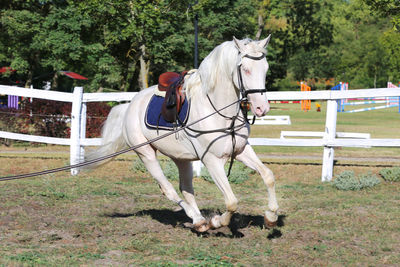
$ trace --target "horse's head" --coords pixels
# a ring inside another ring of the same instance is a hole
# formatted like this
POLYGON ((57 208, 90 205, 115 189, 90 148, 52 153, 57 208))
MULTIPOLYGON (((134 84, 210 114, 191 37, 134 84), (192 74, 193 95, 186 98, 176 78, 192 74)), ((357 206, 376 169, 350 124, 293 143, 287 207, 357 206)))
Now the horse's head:
POLYGON ((270 34, 268 37, 260 41, 252 41, 248 39, 240 40, 233 38, 235 45, 239 52, 237 63, 237 68, 233 76, 233 81, 238 89, 239 88, 243 97, 247 97, 251 105, 251 110, 253 114, 259 117, 264 115, 268 112, 270 108, 266 94, 265 86, 266 76, 269 66, 265 57, 266 53, 266 47, 270 39, 270 34))

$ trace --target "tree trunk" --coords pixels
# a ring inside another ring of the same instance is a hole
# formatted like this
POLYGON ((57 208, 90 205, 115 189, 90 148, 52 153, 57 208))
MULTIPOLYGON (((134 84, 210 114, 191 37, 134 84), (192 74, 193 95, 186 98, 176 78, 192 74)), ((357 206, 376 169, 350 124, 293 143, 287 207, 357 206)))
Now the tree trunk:
POLYGON ((51 88, 52 90, 56 90, 58 86, 58 72, 56 71, 53 77, 52 84, 51 83, 51 88))
POLYGON ((139 84, 140 90, 142 90, 149 87, 148 84, 148 78, 150 62, 145 60, 146 52, 146 48, 144 44, 140 46, 141 51, 140 59, 140 65, 139 84))
POLYGON ((123 91, 128 92, 131 86, 135 71, 136 67, 134 63, 132 63, 132 62, 128 64, 128 70, 127 72, 125 81, 122 88, 123 91))
POLYGON ((30 87, 32 83, 33 75, 33 71, 31 70, 29 70, 27 79, 25 84, 25 88, 30 88, 30 87))

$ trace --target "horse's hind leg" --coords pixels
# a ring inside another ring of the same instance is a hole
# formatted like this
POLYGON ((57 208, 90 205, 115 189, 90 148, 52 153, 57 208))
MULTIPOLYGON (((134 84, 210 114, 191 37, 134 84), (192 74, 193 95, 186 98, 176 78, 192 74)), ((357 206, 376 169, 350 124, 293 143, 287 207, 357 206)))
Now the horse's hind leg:
POLYGON ((179 179, 180 183, 179 188, 186 201, 192 208, 195 213, 193 217, 193 225, 195 226, 196 230, 202 232, 208 230, 209 226, 205 218, 202 216, 200 211, 195 200, 192 179, 193 181, 193 172, 192 163, 189 161, 178 160, 174 160, 174 161, 178 168, 179 172, 179 179))
POLYGON ((260 174, 264 182, 267 187, 268 193, 268 209, 265 213, 264 217, 266 226, 271 227, 276 226, 278 218, 277 212, 279 207, 277 201, 275 191, 275 179, 272 171, 265 166, 258 157, 252 148, 248 143, 243 152, 236 157, 236 159, 242 162, 247 166, 256 171, 260 174))
POLYGON ((196 218, 197 220, 198 215, 196 211, 186 202, 181 199, 172 185, 167 179, 164 174, 160 165, 156 157, 156 151, 152 147, 148 145, 141 148, 136 151, 138 155, 141 159, 149 172, 157 181, 163 193, 167 198, 181 206, 184 210, 188 217, 194 220, 196 218))

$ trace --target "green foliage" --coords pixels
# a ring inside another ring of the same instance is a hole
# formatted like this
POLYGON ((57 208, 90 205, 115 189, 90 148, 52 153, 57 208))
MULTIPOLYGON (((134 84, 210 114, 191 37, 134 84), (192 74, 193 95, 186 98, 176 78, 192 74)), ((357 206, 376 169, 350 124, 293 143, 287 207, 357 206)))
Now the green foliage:
POLYGON ((388 59, 391 55, 384 48, 380 39, 381 35, 390 28, 390 23, 388 19, 372 12, 364 1, 358 0, 335 5, 336 13, 341 15, 335 17, 333 22, 337 32, 333 44, 329 47, 334 53, 333 62, 335 65, 335 76, 338 81, 342 80, 350 83, 350 88, 357 88, 386 87, 386 85, 391 68, 388 59))
MULTIPOLYGON (((239 162, 235 162, 232 168, 230 176, 228 178, 231 183, 238 184, 242 183, 248 179, 250 175, 255 173, 254 171, 248 168, 243 164, 239 162)), ((179 180, 179 172, 177 166, 171 159, 161 160, 160 162, 164 175, 170 180, 179 180)), ((140 159, 136 159, 133 163, 132 170, 137 173, 146 173, 147 170, 143 163, 140 159)), ((205 180, 211 182, 213 181, 211 177, 206 168, 202 168, 201 177, 205 180)), ((228 163, 225 167, 226 173, 227 173, 229 165, 228 163)))
MULTIPOLYGON (((255 172, 241 163, 236 161, 233 165, 231 171, 230 175, 228 178, 229 181, 234 184, 240 184, 247 180, 251 174, 254 174, 255 172)), ((206 168, 202 168, 201 173, 201 177, 205 180, 211 182, 213 182, 212 178, 207 169, 206 168)), ((228 173, 229 165, 229 163, 225 165, 225 170, 226 174, 228 173)))
POLYGON ((374 187, 375 186, 381 183, 380 179, 377 176, 370 173, 368 173, 359 177, 359 180, 361 185, 361 189, 374 187))
POLYGON ((175 163, 171 160, 165 160, 162 165, 164 174, 167 178, 167 179, 172 180, 179 180, 179 172, 177 167, 175 163))
POLYGON ((392 168, 385 168, 380 171, 380 174, 385 181, 392 182, 399 182, 400 180, 400 169, 399 167, 396 167, 392 168))
POLYGON ((349 191, 347 190, 356 191, 366 188, 370 188, 374 186, 379 184, 380 182, 379 178, 369 173, 356 177, 353 171, 345 171, 340 174, 336 176, 334 182, 333 180, 333 184, 338 190, 342 190, 349 191))
POLYGON ((284 45, 288 52, 286 60, 290 60, 290 65, 289 69, 293 72, 296 80, 303 80, 308 77, 314 77, 320 73, 314 69, 320 66, 326 54, 321 51, 316 52, 315 50, 319 50, 322 46, 330 44, 333 36, 333 26, 330 20, 332 7, 329 1, 311 0, 292 0, 282 2, 282 7, 284 8, 288 26, 281 37, 284 41, 284 45))
POLYGON ((344 172, 339 175, 335 177, 335 179, 333 183, 336 188, 340 190, 351 190, 355 191, 356 190, 361 190, 359 181, 355 178, 354 173, 355 172, 350 171, 348 172, 344 172))
POLYGON ((41 88, 46 81, 50 81, 53 89, 68 91, 75 85, 83 85, 86 91, 136 91, 140 89, 138 82, 144 63, 147 68, 146 75, 150 84, 155 84, 160 73, 167 71, 177 71, 193 68, 194 33, 193 20, 197 14, 199 21, 199 62, 203 59, 215 46, 236 36, 255 38, 257 33, 262 39, 271 33, 272 37, 267 56, 270 67, 267 77, 267 88, 283 90, 301 79, 331 79, 349 82, 351 88, 384 87, 388 79, 397 82, 400 78, 398 72, 400 66, 399 33, 400 23, 398 0, 360 0, 348 1, 320 0, 265 0, 209 0, 182 2, 173 0, 129 1, 90 0, 86 1, 43 1, 5 0, 0 5, 0 66, 11 66, 26 86, 33 84, 35 88, 41 88), (73 81, 60 75, 60 70, 70 70, 88 77, 88 81, 73 81))
POLYGON ((134 160, 132 166, 132 170, 137 173, 146 173, 147 171, 147 170, 144 164, 140 158, 138 158, 134 160))
MULTIPOLYGON (((393 29, 389 29, 380 36, 379 41, 382 46, 384 50, 385 59, 388 63, 388 74, 389 80, 396 82, 396 81, 400 81, 400 75, 398 70, 400 69, 400 46, 398 45, 400 42, 400 32, 393 29)), ((400 27, 400 22, 399 25, 400 27)))
POLYGON ((391 18, 395 31, 396 29, 399 33, 400 31, 400 4, 398 0, 365 0, 365 1, 370 7, 372 11, 377 12, 382 15, 382 16, 391 18))
MULTIPOLYGON (((179 173, 178 169, 176 165, 172 160, 167 159, 165 160, 160 161, 160 164, 163 170, 164 175, 170 180, 179 180, 179 173)), ((144 164, 140 158, 138 158, 134 160, 132 165, 132 169, 134 172, 143 174, 148 172, 144 164)))

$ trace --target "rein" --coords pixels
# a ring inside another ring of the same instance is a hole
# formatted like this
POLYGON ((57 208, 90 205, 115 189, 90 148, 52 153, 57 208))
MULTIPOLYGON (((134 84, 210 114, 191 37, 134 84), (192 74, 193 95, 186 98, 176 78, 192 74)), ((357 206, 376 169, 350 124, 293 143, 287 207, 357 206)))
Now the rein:
POLYGON ((126 153, 130 151, 135 150, 143 146, 148 145, 155 142, 174 134, 187 128, 218 113, 223 110, 228 108, 240 102, 242 100, 238 100, 204 117, 190 123, 174 130, 174 131, 169 132, 140 144, 122 150, 99 158, 84 162, 76 164, 43 171, 17 175, 0 177, 0 182, 3 181, 20 179, 32 177, 64 171, 69 170, 74 168, 78 168, 102 161, 126 153))
MULTIPOLYGON (((201 134, 205 134, 219 132, 226 132, 231 134, 232 140, 232 145, 233 147, 227 176, 229 176, 234 162, 234 152, 236 144, 236 137, 235 139, 236 132, 236 128, 240 129, 247 124, 252 125, 255 123, 256 116, 253 116, 251 124, 247 118, 247 104, 248 102, 247 95, 255 93, 260 93, 262 94, 267 92, 267 89, 250 89, 246 90, 244 87, 241 69, 241 61, 237 65, 238 77, 238 81, 239 89, 241 96, 236 102, 240 104, 237 112, 234 116, 230 117, 223 114, 218 111, 212 102, 208 94, 207 93, 207 98, 215 112, 213 112, 228 120, 231 120, 231 123, 229 127, 211 130, 206 131, 202 130, 195 130, 188 128, 190 130, 201 134), (240 119, 242 123, 235 127, 235 122, 240 119), (239 113, 241 110, 245 120, 241 120, 239 113)), ((257 57, 246 54, 241 57, 248 57, 253 60, 262 60, 265 56, 264 52, 262 55, 257 57)), ((240 50, 239 53, 240 56, 240 50)))

